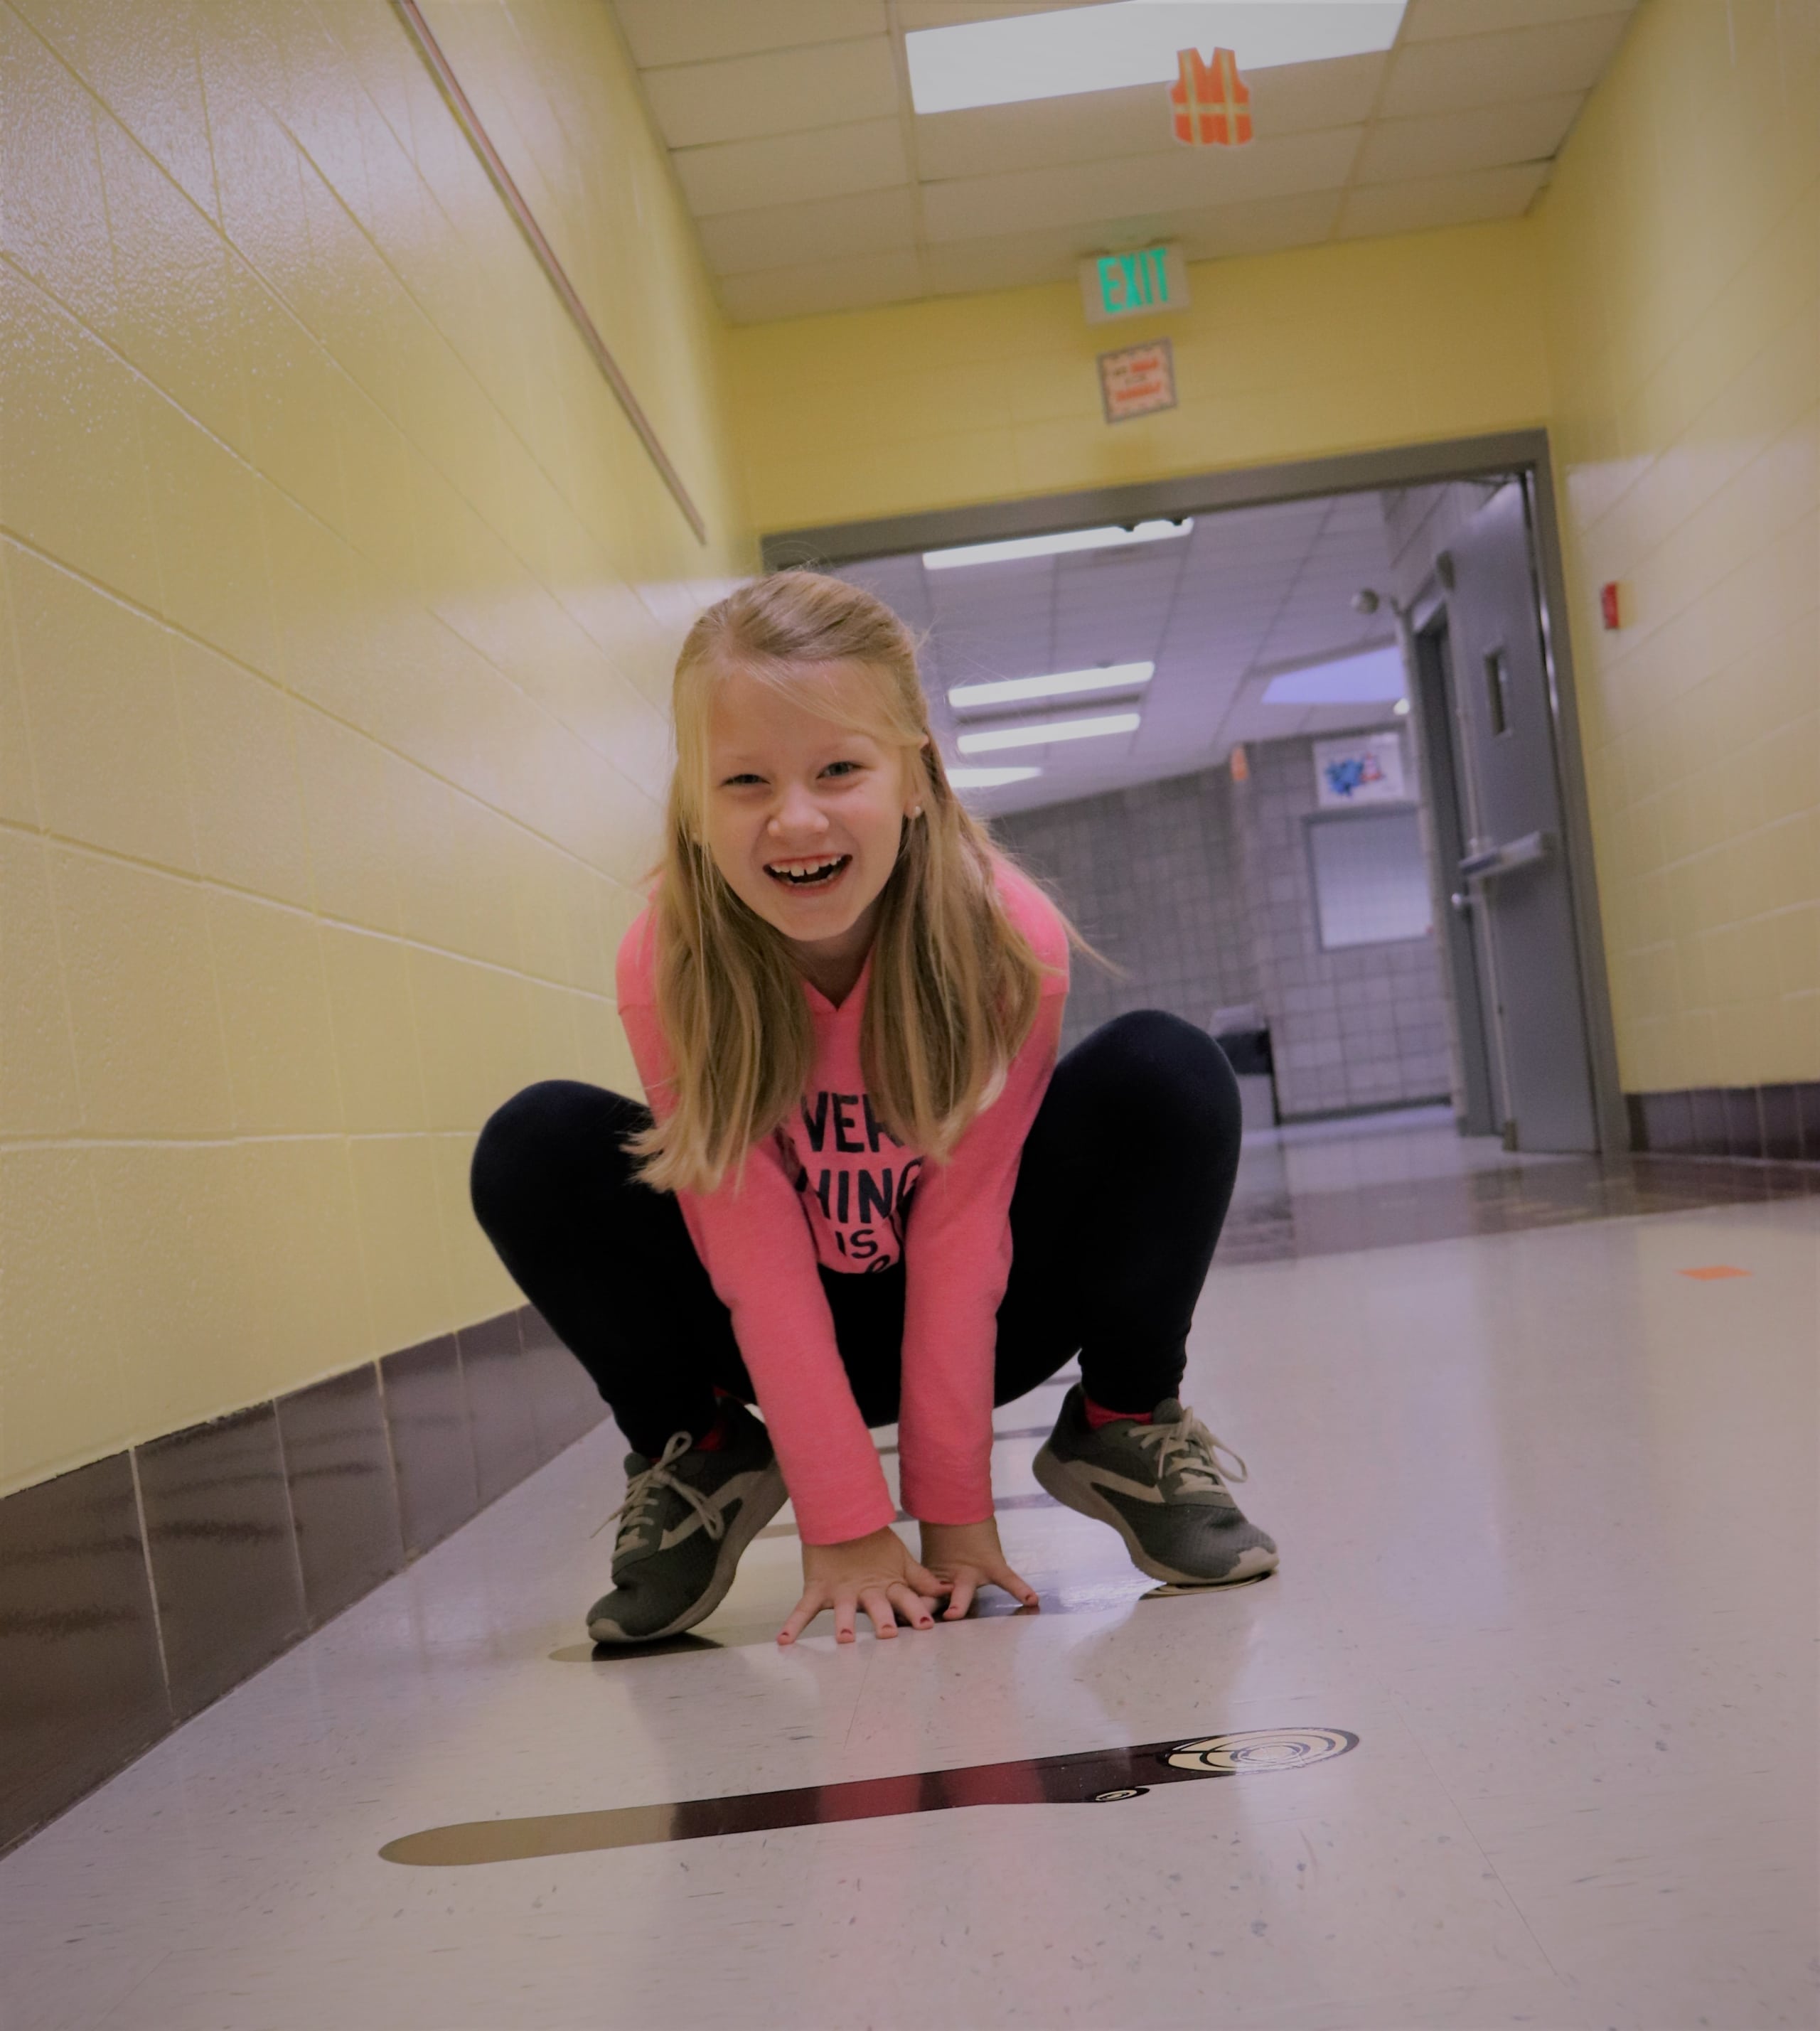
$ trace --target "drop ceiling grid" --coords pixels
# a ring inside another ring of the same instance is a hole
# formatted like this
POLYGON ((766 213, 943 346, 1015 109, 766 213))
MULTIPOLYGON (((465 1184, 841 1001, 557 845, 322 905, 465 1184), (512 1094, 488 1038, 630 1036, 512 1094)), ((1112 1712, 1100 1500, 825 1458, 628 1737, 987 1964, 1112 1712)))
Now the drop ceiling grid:
POLYGON ((1194 260, 1517 215, 1534 201, 1589 91, 1611 59, 1636 0, 1412 0, 1390 52, 1263 69, 1251 80, 1259 139, 1243 151, 1184 151, 1167 139, 1161 85, 919 117, 910 106, 902 36, 913 28, 1092 0, 615 0, 617 14, 729 316, 746 322, 1069 278, 1079 256, 1109 246, 1173 238, 1194 260))
POLYGON ((1074 799, 1218 764, 1236 742, 1384 724, 1387 710, 1371 706, 1284 707, 1262 703, 1263 688, 1278 668, 1360 652, 1395 639, 1382 614, 1360 616, 1352 602, 1361 587, 1385 585, 1389 563, 1380 496, 1366 492, 1199 516, 1189 535, 1146 545, 929 572, 916 553, 842 566, 841 574, 874 590, 923 639, 921 659, 934 730, 951 763, 1041 766, 1035 781, 975 794, 978 807, 989 814, 1074 799), (1153 660, 1156 674, 1141 693, 1141 724, 1135 733, 961 757, 956 739, 961 730, 1130 708, 1132 694, 1078 696, 957 714, 946 692, 957 684, 1153 660))

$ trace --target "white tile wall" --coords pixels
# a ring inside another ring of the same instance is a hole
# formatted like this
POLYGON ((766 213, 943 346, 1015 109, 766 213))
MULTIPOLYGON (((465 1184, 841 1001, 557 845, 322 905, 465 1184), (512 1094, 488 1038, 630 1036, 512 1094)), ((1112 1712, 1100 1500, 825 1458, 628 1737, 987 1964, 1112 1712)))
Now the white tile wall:
POLYGON ((1286 1115, 1304 1115, 1438 1097, 1453 1088, 1447 1008, 1438 950, 1430 939, 1324 952, 1320 948, 1303 820, 1315 803, 1310 742, 1296 739, 1252 746, 1250 781, 1235 786, 1221 769, 1019 814, 997 822, 998 837, 1048 881, 1087 937, 1121 970, 1112 975, 1078 959, 1065 1030, 1065 1046, 1125 1009, 1159 1006, 1204 1024, 1218 1008, 1259 1003, 1272 1030, 1280 1107, 1286 1115))

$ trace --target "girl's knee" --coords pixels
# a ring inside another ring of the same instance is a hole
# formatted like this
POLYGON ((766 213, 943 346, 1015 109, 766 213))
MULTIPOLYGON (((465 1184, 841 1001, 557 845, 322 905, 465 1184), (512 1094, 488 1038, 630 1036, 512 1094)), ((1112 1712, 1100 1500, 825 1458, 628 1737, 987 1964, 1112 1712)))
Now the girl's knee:
POLYGON ((487 1120, 476 1145, 470 1173, 471 1195, 476 1215, 484 1228, 539 1190, 575 1178, 577 1165, 614 1161, 624 1135, 632 1127, 633 1104, 601 1089, 574 1081, 548 1079, 524 1089, 498 1108, 487 1120))
POLYGON ((1146 1008, 1113 1018, 1088 1042, 1098 1047, 1110 1093, 1132 1131, 1153 1144, 1156 1137, 1184 1136, 1197 1142, 1236 1142, 1240 1132, 1240 1100, 1236 1081, 1222 1049, 1207 1031, 1169 1012, 1146 1008))

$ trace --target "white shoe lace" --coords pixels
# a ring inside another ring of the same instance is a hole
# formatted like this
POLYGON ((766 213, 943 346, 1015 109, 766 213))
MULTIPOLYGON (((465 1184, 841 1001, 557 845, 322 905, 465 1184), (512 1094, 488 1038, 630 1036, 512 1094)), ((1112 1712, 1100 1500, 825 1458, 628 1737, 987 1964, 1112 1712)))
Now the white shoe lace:
POLYGON ((1174 1470, 1181 1475, 1180 1485, 1185 1493, 1246 1481, 1249 1472, 1243 1459, 1208 1431, 1188 1407, 1184 1406, 1179 1422, 1135 1425, 1132 1434, 1140 1446, 1154 1448, 1158 1481, 1174 1470), (1221 1455, 1233 1464, 1223 1480, 1218 1462, 1221 1455))
POLYGON ((692 1447, 695 1440, 687 1429, 673 1434, 659 1457, 629 1479, 623 1503, 591 1534, 596 1535, 617 1519, 625 1519, 615 1540, 615 1554, 643 1524, 643 1511, 661 1489, 666 1488, 681 1496, 696 1511, 710 1539, 717 1541, 725 1534, 725 1523, 722 1512, 702 1492, 669 1471, 673 1464, 692 1447))

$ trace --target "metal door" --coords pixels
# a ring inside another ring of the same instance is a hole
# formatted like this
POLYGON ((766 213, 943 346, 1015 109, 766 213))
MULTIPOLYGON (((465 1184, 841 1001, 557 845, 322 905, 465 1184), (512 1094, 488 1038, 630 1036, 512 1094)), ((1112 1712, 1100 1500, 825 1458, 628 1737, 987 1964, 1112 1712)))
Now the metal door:
POLYGON ((1557 762, 1549 668, 1541 633, 1526 482, 1514 479, 1497 489, 1437 561, 1447 602, 1460 799, 1468 837, 1454 885, 1473 924, 1506 1143, 1513 1149, 1592 1152, 1598 1144, 1557 762))
POLYGON ((1408 639, 1415 677, 1413 697, 1427 770, 1431 821, 1441 905, 1438 917, 1460 1046, 1463 1086, 1458 1120, 1461 1134, 1481 1137, 1500 1135, 1507 1116, 1495 1069, 1492 1017, 1481 981, 1481 962, 1468 899, 1456 870, 1468 852, 1471 829, 1466 815, 1460 720, 1455 695, 1446 609, 1443 605, 1408 639))

